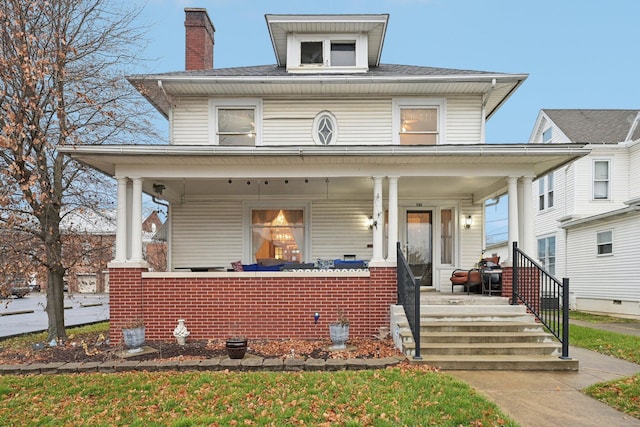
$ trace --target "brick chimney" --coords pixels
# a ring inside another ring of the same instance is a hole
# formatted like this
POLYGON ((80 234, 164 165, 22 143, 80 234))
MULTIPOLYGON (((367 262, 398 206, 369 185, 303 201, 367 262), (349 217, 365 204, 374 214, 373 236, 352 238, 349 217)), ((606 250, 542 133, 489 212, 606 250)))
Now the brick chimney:
POLYGON ((185 52, 185 71, 196 70, 213 69, 213 57, 214 35, 215 29, 205 8, 185 8, 185 52))

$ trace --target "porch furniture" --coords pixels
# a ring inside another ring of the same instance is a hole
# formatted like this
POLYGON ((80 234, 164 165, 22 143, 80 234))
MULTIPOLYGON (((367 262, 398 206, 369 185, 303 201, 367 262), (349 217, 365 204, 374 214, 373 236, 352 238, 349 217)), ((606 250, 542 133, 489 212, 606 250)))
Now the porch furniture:
POLYGON ((459 285, 463 286, 463 290, 466 290, 468 295, 471 293, 471 289, 474 288, 474 293, 481 289, 482 283, 482 276, 479 269, 473 268, 468 270, 460 269, 453 270, 450 280, 452 284, 452 294, 454 291, 454 286, 459 285))
POLYGON ((194 272, 206 272, 221 271, 225 271, 226 267, 218 266, 193 266, 189 267, 174 267, 174 270, 181 271, 185 271, 183 270, 194 272))
POLYGON ((502 269, 498 268, 489 268, 491 269, 481 268, 480 271, 482 282, 482 294, 491 296, 494 295, 501 295, 502 291, 502 269))

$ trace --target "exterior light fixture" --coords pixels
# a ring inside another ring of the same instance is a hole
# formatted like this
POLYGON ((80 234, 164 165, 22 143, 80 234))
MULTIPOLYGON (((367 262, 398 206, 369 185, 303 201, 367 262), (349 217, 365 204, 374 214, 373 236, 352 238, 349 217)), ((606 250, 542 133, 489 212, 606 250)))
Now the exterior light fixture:
POLYGON ((470 229, 471 225, 473 224, 473 220, 471 215, 469 215, 465 218, 464 223, 465 230, 466 229, 470 229))
POLYGON ((314 320, 315 324, 317 324, 320 317, 320 314, 317 312, 315 312, 314 315, 314 320))
POLYGON ((374 228, 375 226, 377 229, 377 221, 374 221, 373 217, 371 216, 369 216, 368 221, 368 227, 370 230, 374 228))

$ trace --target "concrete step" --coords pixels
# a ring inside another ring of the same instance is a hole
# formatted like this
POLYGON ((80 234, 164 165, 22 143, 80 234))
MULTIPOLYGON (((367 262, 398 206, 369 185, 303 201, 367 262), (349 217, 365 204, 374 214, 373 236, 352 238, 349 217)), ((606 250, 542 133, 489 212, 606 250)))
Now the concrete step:
POLYGON ((445 370, 509 370, 532 371, 577 371, 579 366, 579 361, 574 359, 564 360, 556 356, 485 355, 458 355, 454 356, 446 355, 428 355, 422 354, 422 360, 409 359, 411 363, 424 363, 445 370))
MULTIPOLYGON (((462 332, 438 332, 424 331, 420 333, 421 343, 517 343, 537 343, 554 342, 551 335, 542 331, 522 332, 518 331, 512 332, 483 332, 485 331, 473 332, 466 331, 462 332)), ((404 342, 413 342, 413 337, 411 333, 405 331, 401 333, 404 342)))
MULTIPOLYGON (((561 347, 559 343, 553 342, 519 342, 497 343, 433 343, 421 341, 421 353, 424 355, 552 355, 559 355, 561 347)), ((404 353, 408 356, 413 356, 415 351, 415 342, 403 343, 404 353)))
MULTIPOLYGON (((467 332, 484 333, 501 332, 505 333, 514 332, 544 332, 544 328, 541 324, 534 321, 516 322, 503 321, 497 322, 479 321, 475 322, 457 321, 446 322, 443 321, 439 322, 421 323, 421 331, 426 332, 467 332)), ((408 324, 405 326, 408 328, 408 324)))
POLYGON ((420 300, 421 304, 432 305, 509 305, 509 299, 505 297, 498 297, 494 296, 492 297, 473 294, 472 295, 433 293, 421 293, 421 298, 420 300))
POLYGON ((421 324, 437 322, 467 322, 471 323, 482 322, 524 322, 535 323, 535 319, 530 314, 526 313, 508 312, 509 311, 502 312, 496 311, 472 312, 467 312, 433 313, 421 313, 421 324))

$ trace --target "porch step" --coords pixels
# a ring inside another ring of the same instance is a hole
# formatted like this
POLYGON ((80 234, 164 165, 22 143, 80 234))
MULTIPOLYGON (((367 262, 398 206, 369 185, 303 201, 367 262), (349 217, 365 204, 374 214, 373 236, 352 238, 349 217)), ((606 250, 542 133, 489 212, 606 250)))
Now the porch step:
POLYGON ((547 332, 523 306, 513 306, 503 302, 508 299, 495 298, 499 302, 487 304, 488 297, 472 296, 462 298, 461 302, 451 303, 450 295, 444 297, 440 295, 437 303, 421 305, 420 344, 421 361, 414 361, 415 343, 402 308, 394 307, 392 317, 395 321, 395 336, 396 344, 409 358, 412 362, 424 363, 444 369, 523 370, 578 370, 578 361, 560 359, 561 345, 552 335, 547 332))
POLYGON ((469 295, 465 294, 429 292, 421 291, 421 297, 420 302, 424 305, 509 305, 509 298, 497 296, 486 296, 474 294, 469 295))
POLYGON ((556 356, 521 356, 481 355, 471 355, 453 356, 449 355, 441 356, 422 354, 422 360, 417 361, 409 359, 414 363, 424 363, 445 370, 508 370, 531 371, 577 371, 579 363, 576 359, 563 360, 556 356))

